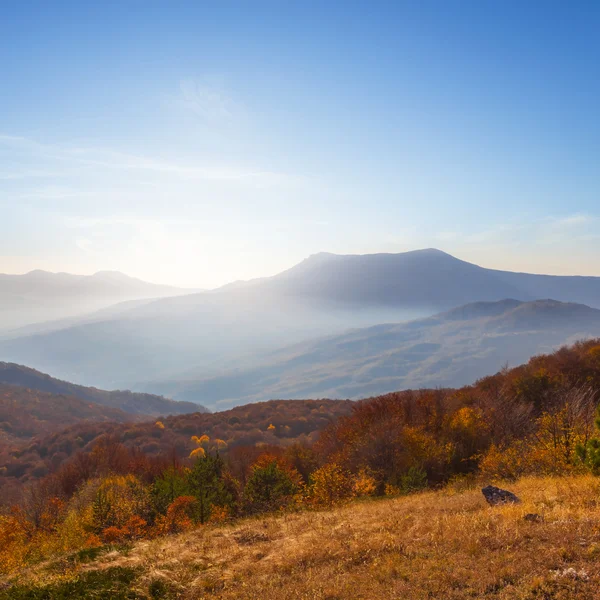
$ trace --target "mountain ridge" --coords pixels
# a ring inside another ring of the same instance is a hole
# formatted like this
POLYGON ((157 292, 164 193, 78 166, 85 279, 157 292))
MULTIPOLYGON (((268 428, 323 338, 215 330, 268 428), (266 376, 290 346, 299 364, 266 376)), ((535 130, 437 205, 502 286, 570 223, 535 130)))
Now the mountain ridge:
POLYGON ((463 385, 490 372, 495 372, 507 363, 520 364, 539 352, 550 350, 575 338, 600 336, 600 310, 578 304, 544 300, 525 302, 508 299, 494 303, 477 302, 426 318, 404 323, 381 324, 290 346, 266 355, 263 361, 253 366, 230 368, 211 378, 193 378, 193 373, 181 374, 170 381, 156 382, 147 385, 181 399, 202 398, 215 408, 276 397, 323 397, 356 399, 400 389, 423 387, 453 387, 463 385))
POLYGON ((0 333, 27 326, 55 320, 79 317, 120 302, 180 295, 197 291, 146 282, 119 272, 98 272, 92 275, 78 275, 62 272, 55 273, 38 269, 24 274, 0 274, 0 333))
POLYGON ((71 324, 68 328, 0 341, 0 358, 53 373, 62 378, 100 387, 130 387, 148 379, 147 373, 153 373, 153 380, 165 380, 178 373, 194 369, 203 370, 205 378, 217 374, 229 363, 250 354, 258 356, 293 344, 328 335, 340 334, 349 329, 426 317, 474 302, 495 302, 509 298, 522 302, 548 298, 600 308, 600 278, 587 277, 531 275, 492 270, 469 263, 437 249, 426 249, 403 253, 385 253, 365 255, 339 255, 319 253, 274 276, 232 284, 216 290, 153 300, 98 322, 71 324))
POLYGON ((108 391, 75 384, 55 378, 49 375, 25 366, 12 363, 0 362, 0 385, 8 385, 55 395, 63 395, 75 398, 81 401, 92 402, 97 405, 121 411, 125 414, 153 416, 207 411, 204 406, 195 403, 180 402, 152 394, 118 390, 108 391))

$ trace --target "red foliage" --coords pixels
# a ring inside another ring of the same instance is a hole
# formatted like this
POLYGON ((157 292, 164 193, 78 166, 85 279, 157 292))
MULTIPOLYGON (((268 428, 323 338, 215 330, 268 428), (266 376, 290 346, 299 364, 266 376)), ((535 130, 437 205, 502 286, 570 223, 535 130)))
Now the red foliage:
POLYGON ((35 438, 27 445, 15 449, 13 444, 3 444, 0 437, 0 489, 39 479, 50 473, 58 473, 62 488, 67 495, 71 495, 78 485, 90 477, 112 471, 118 473, 133 472, 147 481, 165 467, 163 463, 188 457, 193 447, 189 437, 200 432, 212 438, 224 439, 229 449, 260 444, 272 447, 298 442, 309 444, 317 438, 319 432, 338 417, 349 413, 353 403, 349 401, 315 400, 259 402, 215 414, 197 413, 160 418, 164 428, 156 428, 156 419, 140 423, 108 423, 84 422, 69 426, 58 432, 35 438), (274 430, 268 430, 270 424, 275 426, 274 430))

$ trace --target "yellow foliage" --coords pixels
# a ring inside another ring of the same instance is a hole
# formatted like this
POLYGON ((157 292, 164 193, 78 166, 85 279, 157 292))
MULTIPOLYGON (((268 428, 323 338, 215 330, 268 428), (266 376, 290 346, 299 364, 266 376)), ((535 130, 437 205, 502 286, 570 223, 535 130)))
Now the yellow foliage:
MULTIPOLYGON (((89 533, 86 529, 83 522, 74 511, 69 511, 62 522, 54 523, 51 528, 47 527, 43 518, 39 528, 34 527, 32 523, 27 520, 21 510, 15 509, 10 514, 0 516, 0 573, 6 574, 19 570, 32 563, 40 561, 52 556, 78 549, 84 546, 89 533)), ((49 503, 51 507, 54 503, 52 499, 49 503)))
POLYGON ((590 435, 589 425, 574 417, 568 402, 561 410, 554 413, 545 413, 537 420, 537 432, 525 439, 516 440, 506 447, 502 448, 492 445, 478 466, 483 477, 498 479, 516 479, 525 475, 561 475, 577 471, 583 467, 576 456, 576 448, 578 444, 584 445, 590 435))
POLYGON ((521 474, 531 471, 531 466, 529 448, 527 444, 522 440, 517 440, 507 447, 501 448, 495 445, 491 446, 488 451, 479 464, 480 473, 483 479, 499 480, 503 479, 510 480, 516 480, 521 474))
POLYGON ((14 515, 0 516, 0 573, 10 573, 23 567, 26 563, 26 554, 27 538, 26 533, 20 525, 18 518, 14 515))
POLYGON ((159 429, 165 429, 165 428, 164 424, 160 421, 157 421, 155 424, 155 426, 159 429))
POLYGON ((267 428, 267 430, 272 431, 276 429, 276 427, 271 423, 267 428))
POLYGON ((418 427, 405 427, 402 432, 402 438, 403 446, 408 456, 411 458, 413 465, 417 466, 434 465, 439 466, 447 464, 451 460, 454 449, 453 445, 449 442, 443 443, 436 439, 434 435, 429 433, 418 427))
POLYGON ((135 517, 142 518, 148 514, 150 509, 150 498, 148 489, 133 475, 116 475, 103 478, 99 483, 92 505, 94 526, 98 531, 111 527, 123 528, 135 517))
POLYGON ((450 419, 450 428, 454 431, 470 437, 474 437, 488 431, 489 427, 484 418, 483 412, 479 409, 467 406, 465 406, 453 413, 450 419))
POLYGON ((360 497, 361 496, 370 496, 375 493, 377 485, 375 480, 363 467, 354 478, 352 487, 353 491, 353 495, 360 497))
POLYGON ((205 434, 199 437, 197 436, 192 436, 191 439, 194 442, 199 445, 201 445, 210 441, 210 439, 208 435, 205 434))
POLYGON ((197 457, 200 458, 204 457, 206 454, 205 450, 201 447, 199 445, 199 447, 193 450, 192 451, 189 456, 191 458, 197 457))
POLYGON ((394 485, 390 484, 385 484, 384 492, 386 496, 399 496, 402 494, 402 490, 398 487, 394 485))
MULTIPOLYGON (((191 440, 199 446, 190 453, 189 458, 193 458, 196 457, 201 458, 205 456, 206 452, 202 446, 202 444, 209 443, 210 439, 208 435, 205 434, 199 437, 195 435, 191 437, 191 440)), ((221 441, 220 439, 216 441, 221 441)))
POLYGON ((323 466, 312 474, 312 485, 310 491, 310 495, 313 502, 318 505, 330 506, 353 496, 354 493, 351 476, 338 465, 334 463, 330 463, 323 466))

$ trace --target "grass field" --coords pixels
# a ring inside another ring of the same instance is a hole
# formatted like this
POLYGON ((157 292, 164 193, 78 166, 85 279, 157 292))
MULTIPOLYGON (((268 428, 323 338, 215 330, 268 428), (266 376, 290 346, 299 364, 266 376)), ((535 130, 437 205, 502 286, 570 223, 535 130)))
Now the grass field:
POLYGON ((489 508, 478 488, 461 491, 453 488, 393 499, 356 502, 327 511, 311 511, 241 520, 228 525, 206 527, 180 535, 142 541, 131 546, 90 551, 52 561, 22 574, 0 593, 0 600, 89 598, 276 599, 341 599, 400 598, 600 599, 600 479, 589 476, 559 478, 525 479, 507 486, 521 497, 522 504, 489 508), (523 519, 526 513, 538 513, 543 520, 534 522, 523 519))

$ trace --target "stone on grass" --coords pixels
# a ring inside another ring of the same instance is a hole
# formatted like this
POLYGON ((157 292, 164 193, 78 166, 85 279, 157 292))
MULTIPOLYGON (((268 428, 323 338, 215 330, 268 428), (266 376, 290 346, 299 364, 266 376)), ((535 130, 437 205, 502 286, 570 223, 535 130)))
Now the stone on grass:
POLYGON ((488 485, 481 490, 486 500, 492 507, 500 504, 515 503, 519 503, 520 499, 513 493, 494 486, 488 485))

